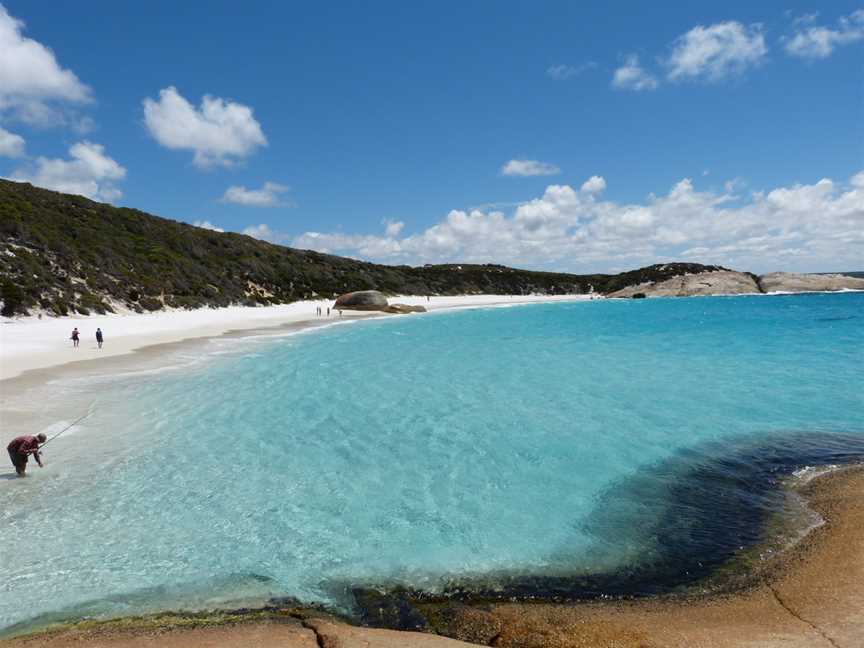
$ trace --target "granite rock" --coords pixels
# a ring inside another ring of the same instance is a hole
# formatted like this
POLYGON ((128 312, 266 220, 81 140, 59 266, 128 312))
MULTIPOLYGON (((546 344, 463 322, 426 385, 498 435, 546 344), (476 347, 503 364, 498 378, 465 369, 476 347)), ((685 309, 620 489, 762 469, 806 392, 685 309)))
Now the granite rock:
POLYGON ((333 308, 337 310, 349 310, 380 311, 385 310, 388 306, 388 302, 385 296, 381 292, 374 290, 366 290, 347 293, 342 295, 337 298, 333 308))

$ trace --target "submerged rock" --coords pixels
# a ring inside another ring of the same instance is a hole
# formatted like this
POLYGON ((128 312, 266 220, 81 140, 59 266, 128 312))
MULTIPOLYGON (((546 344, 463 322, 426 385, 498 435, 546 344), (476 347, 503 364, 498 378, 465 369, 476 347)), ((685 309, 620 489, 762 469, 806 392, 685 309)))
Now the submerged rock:
POLYGON ((337 310, 367 310, 380 311, 385 310, 388 306, 388 302, 385 296, 381 292, 374 290, 368 290, 364 291, 358 291, 344 294, 337 298, 334 307, 337 310))
POLYGON ((650 282, 627 287, 607 295, 609 297, 635 297, 642 293, 645 297, 714 295, 760 293, 760 288, 751 274, 727 270, 720 270, 679 276, 655 283, 650 282))
POLYGON ((864 279, 840 274, 803 274, 777 272, 759 276, 759 282, 762 290, 766 292, 800 292, 854 290, 864 290, 864 279))
POLYGON ((363 587, 357 587, 351 590, 363 624, 371 627, 418 631, 426 630, 427 622, 425 618, 411 603, 407 595, 403 592, 385 592, 375 588, 363 587))

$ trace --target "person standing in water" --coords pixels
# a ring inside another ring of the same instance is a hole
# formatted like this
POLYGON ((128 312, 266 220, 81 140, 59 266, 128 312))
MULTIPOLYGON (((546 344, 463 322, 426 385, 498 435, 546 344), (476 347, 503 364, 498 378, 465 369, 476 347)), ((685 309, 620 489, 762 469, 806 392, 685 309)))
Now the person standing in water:
POLYGON ((77 328, 78 327, 74 327, 70 338, 73 342, 73 347, 77 348, 79 345, 79 332, 77 328))
POLYGON ((101 349, 103 344, 103 335, 101 331, 101 328, 97 328, 95 335, 97 343, 99 349, 101 349))
POLYGON ((10 458, 18 476, 22 477, 26 476, 26 466, 31 453, 40 467, 44 467, 41 458, 39 451, 39 445, 46 443, 47 437, 43 432, 35 436, 20 436, 12 440, 7 446, 10 458))

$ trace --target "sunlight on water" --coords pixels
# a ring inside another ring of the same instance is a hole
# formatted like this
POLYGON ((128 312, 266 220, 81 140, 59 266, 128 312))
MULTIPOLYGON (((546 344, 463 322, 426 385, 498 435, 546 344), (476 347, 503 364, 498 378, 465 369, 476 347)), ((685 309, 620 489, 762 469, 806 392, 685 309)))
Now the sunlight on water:
POLYGON ((679 474, 717 459, 700 449, 770 440, 804 432, 862 434, 864 423, 860 370, 864 363, 864 294, 591 302, 436 314, 368 322, 290 338, 220 342, 234 352, 176 371, 67 385, 68 397, 84 407, 94 397, 99 403, 98 415, 49 449, 50 467, 28 480, 0 480, 0 549, 5 576, 0 584, 0 628, 53 611, 88 615, 133 613, 152 609, 266 599, 279 594, 344 606, 346 583, 393 582, 434 590, 448 578, 470 575, 595 573, 627 569, 655 552, 654 540, 631 521, 660 515, 679 474), (655 470, 675 457, 675 470, 655 470))

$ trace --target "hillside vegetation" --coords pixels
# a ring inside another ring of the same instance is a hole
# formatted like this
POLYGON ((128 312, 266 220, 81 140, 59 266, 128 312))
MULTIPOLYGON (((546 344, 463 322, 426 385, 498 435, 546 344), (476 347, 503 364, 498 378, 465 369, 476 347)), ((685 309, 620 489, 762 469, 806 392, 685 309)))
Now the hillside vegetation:
POLYGON ((347 291, 377 289, 389 294, 442 295, 469 294, 564 294, 613 291, 629 285, 714 268, 692 264, 663 264, 619 275, 580 275, 520 270, 497 265, 463 265, 388 266, 275 245, 239 234, 217 232, 146 214, 134 209, 116 207, 15 182, 0 180, 0 297, 3 303, 3 315, 25 314, 36 308, 54 314, 108 312, 116 303, 137 311, 150 311, 170 307, 191 308, 210 306, 273 304, 323 297, 332 298, 347 291))

